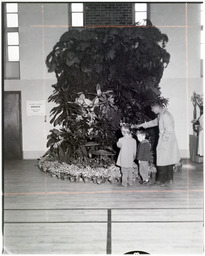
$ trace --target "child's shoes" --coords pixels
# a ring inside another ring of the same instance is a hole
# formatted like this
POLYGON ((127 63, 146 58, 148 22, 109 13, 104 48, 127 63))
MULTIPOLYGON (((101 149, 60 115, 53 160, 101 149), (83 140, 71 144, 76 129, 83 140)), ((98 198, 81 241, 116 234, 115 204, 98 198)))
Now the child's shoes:
POLYGON ((142 180, 138 182, 141 184, 143 184, 143 185, 148 183, 150 181, 148 180, 143 180, 145 181, 142 180))

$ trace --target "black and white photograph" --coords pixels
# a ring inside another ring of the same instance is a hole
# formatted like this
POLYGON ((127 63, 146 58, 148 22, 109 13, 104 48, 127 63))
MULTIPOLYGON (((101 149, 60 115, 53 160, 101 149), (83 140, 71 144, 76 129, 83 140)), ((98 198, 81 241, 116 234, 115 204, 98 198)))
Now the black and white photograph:
POLYGON ((204 141, 203 98, 204 54, 204 1, 41 1, 1 1, 1 117, 2 162, 1 183, 2 198, 1 203, 1 253, 17 255, 34 254, 40 255, 107 254, 119 255, 128 254, 150 254, 157 255, 204 254, 204 175, 203 171, 204 141))

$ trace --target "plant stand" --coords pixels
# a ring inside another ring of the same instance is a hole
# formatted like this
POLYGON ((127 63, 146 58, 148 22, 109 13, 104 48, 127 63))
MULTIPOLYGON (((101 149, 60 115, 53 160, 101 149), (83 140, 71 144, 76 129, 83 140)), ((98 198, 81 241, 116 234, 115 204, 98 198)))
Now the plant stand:
POLYGON ((198 155, 197 154, 198 138, 196 135, 189 135, 189 145, 190 157, 191 161, 198 163, 203 163, 203 157, 202 157, 198 155))
POLYGON ((91 141, 87 142, 84 146, 87 148, 88 154, 89 157, 92 157, 94 151, 98 149, 98 147, 100 144, 94 141, 91 141))
POLYGON ((96 156, 98 156, 100 162, 103 158, 104 157, 110 157, 113 161, 113 158, 115 154, 106 150, 96 150, 98 151, 93 151, 93 153, 92 154, 96 156))

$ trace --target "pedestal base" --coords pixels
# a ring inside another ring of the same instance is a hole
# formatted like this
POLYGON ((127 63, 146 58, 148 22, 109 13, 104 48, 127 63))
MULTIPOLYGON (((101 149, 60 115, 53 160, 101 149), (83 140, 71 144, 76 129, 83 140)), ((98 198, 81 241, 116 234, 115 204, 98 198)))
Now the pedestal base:
POLYGON ((189 135, 189 143, 190 157, 191 161, 198 163, 203 163, 203 157, 198 155, 197 154, 198 138, 196 135, 189 135))

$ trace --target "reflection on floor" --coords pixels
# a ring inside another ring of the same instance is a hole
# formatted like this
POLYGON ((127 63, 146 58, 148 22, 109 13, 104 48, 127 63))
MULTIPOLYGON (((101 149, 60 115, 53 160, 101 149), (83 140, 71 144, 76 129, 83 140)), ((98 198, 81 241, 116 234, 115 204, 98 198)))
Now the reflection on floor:
POLYGON ((183 160, 183 170, 174 173, 174 184, 165 187, 140 185, 137 179, 132 186, 124 188, 116 184, 105 183, 101 185, 90 183, 73 183, 54 178, 40 171, 34 160, 4 162, 3 189, 4 194, 3 203, 4 216, 3 253, 8 254, 122 254, 132 251, 143 251, 153 254, 186 254, 194 254, 203 253, 203 165, 183 160))

